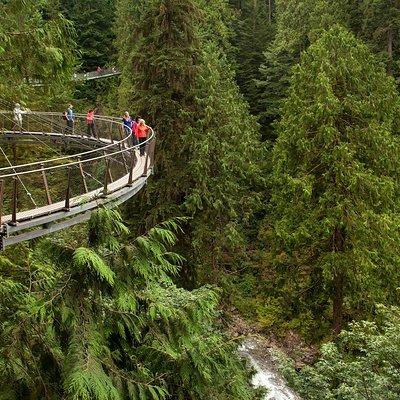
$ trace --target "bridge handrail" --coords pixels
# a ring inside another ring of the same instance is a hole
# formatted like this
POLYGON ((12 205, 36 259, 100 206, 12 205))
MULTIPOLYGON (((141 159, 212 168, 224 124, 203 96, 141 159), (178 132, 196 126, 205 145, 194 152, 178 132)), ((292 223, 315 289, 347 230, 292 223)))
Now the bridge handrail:
MULTIPOLYGON (((97 157, 80 160, 64 164, 31 170, 19 172, 15 172, 10 174, 0 175, 0 179, 3 179, 13 177, 18 177, 31 174, 60 169, 66 168, 87 163, 104 159, 110 158, 116 155, 129 152, 134 149, 138 149, 142 145, 146 145, 155 138, 155 134, 153 129, 150 126, 151 134, 145 141, 140 144, 135 145, 112 153, 107 153, 97 157)), ((9 167, 15 169, 16 165, 15 167, 9 167)))
MULTIPOLYGON (((124 144, 132 137, 133 133, 131 128, 127 127, 130 132, 123 140, 117 141, 108 145, 103 146, 99 148, 83 152, 70 155, 29 163, 16 165, 14 166, 1 167, 0 171, 13 170, 36 165, 47 164, 52 162, 56 162, 61 161, 66 159, 79 158, 86 156, 93 153, 106 150, 112 147, 119 146, 120 144, 124 144)), ((95 121, 109 122, 118 124, 119 126, 123 127, 123 125, 118 118, 114 118, 101 116, 96 116, 95 121)), ((40 115, 61 117, 62 113, 50 112, 41 112, 31 111, 26 114, 29 115, 35 115, 42 116, 40 115)), ((13 111, 1 111, 0 109, 0 114, 13 114, 13 111)), ((76 117, 81 118, 86 118, 86 114, 75 114, 76 117)))
POLYGON ((120 75, 121 73, 122 72, 115 67, 112 67, 108 68, 102 69, 99 71, 96 70, 94 71, 75 73, 73 76, 72 80, 75 81, 85 80, 110 76, 120 75))

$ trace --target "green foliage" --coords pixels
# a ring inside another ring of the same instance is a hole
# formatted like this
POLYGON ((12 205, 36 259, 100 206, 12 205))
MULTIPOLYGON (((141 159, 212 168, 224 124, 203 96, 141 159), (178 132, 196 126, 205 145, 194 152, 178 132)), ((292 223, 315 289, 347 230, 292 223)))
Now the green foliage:
MULTIPOLYGON (((141 2, 130 32, 134 31, 139 39, 127 55, 132 64, 123 71, 121 90, 122 105, 131 104, 134 112, 146 117, 155 128, 158 135, 155 175, 143 194, 132 208, 135 212, 132 219, 139 220, 138 215, 145 215, 148 226, 175 215, 188 215, 192 217, 185 241, 187 258, 192 262, 201 264, 207 272, 213 267, 215 273, 223 252, 239 250, 244 241, 240 223, 250 215, 257 201, 252 186, 259 186, 257 156, 261 154, 255 120, 251 118, 234 82, 234 76, 217 33, 223 31, 228 35, 222 16, 218 19, 218 10, 224 10, 224 1, 213 3, 194 0, 187 1, 147 0, 141 2), (219 21, 210 28, 207 24, 211 21, 219 21)), ((132 38, 121 31, 118 41, 127 44, 132 38)))
POLYGON ((60 7, 65 17, 72 22, 77 34, 76 40, 80 56, 81 64, 80 68, 84 71, 90 71, 95 70, 98 66, 103 67, 109 64, 114 59, 115 51, 113 44, 115 38, 113 26, 116 22, 115 17, 115 0, 96 0, 96 2, 91 2, 80 0, 64 0, 60 2, 60 7))
POLYGON ((400 394, 398 359, 400 355, 400 351, 398 339, 400 332, 400 311, 396 308, 389 309, 382 306, 378 308, 377 322, 363 321, 351 324, 348 330, 342 332, 335 343, 329 343, 322 346, 320 359, 313 365, 305 367, 297 374, 289 360, 283 360, 282 365, 282 370, 289 382, 305 400, 335 399, 346 400, 381 399, 395 400, 399 398, 400 394))
POLYGON ((12 0, 0 2, 0 89, 3 96, 15 101, 26 100, 34 95, 60 97, 65 89, 72 73, 72 69, 75 58, 72 26, 57 11, 53 0, 12 0), (38 88, 31 85, 36 81, 40 81, 46 85, 38 88))
MULTIPOLYGON (((336 23, 348 26, 348 17, 345 12, 344 2, 329 0, 277 0, 276 5, 276 31, 274 39, 264 53, 265 59, 260 68, 261 77, 258 82, 261 92, 259 98, 261 113, 261 121, 266 129, 278 116, 282 103, 286 96, 291 69, 299 60, 301 52, 307 49, 310 43, 316 40, 324 29, 328 29, 336 23)), ((274 133, 269 132, 269 137, 274 137, 274 133)))
POLYGON ((297 305, 301 299, 307 308, 311 303, 320 318, 331 306, 335 331, 340 329, 343 313, 368 312, 376 301, 396 301, 397 297, 392 283, 398 280, 399 251, 398 220, 398 182, 399 166, 397 153, 398 141, 392 134, 393 126, 398 113, 398 97, 393 80, 387 77, 383 68, 364 45, 342 28, 336 27, 328 31, 303 54, 300 65, 294 69, 289 96, 282 110, 282 119, 278 126, 278 139, 274 149, 273 170, 272 212, 277 259, 276 272, 288 282, 295 281, 300 290, 293 293, 297 305), (330 295, 332 302, 328 303, 320 294, 330 295))
POLYGON ((400 54, 399 48, 400 42, 400 38, 398 33, 400 28, 400 5, 397 1, 389 0, 362 0, 359 5, 361 17, 361 32, 364 39, 373 46, 375 51, 382 54, 387 64, 388 73, 399 75, 398 66, 400 54), (397 69, 394 69, 395 63, 397 63, 397 69))
POLYGON ((236 79, 241 91, 248 103, 252 114, 257 115, 265 108, 260 108, 260 103, 259 99, 260 93, 260 86, 256 83, 261 79, 260 70, 260 66, 264 60, 263 54, 271 42, 274 38, 274 26, 272 20, 272 11, 269 4, 264 1, 252 0, 245 2, 239 6, 240 12, 239 16, 235 22, 235 26, 236 35, 234 43, 236 47, 236 79))
POLYGON ((45 240, 32 250, 25 261, 15 262, 4 257, 0 257, 0 398, 60 399, 65 398, 76 400, 110 400, 135 399, 139 400, 184 399, 253 399, 254 395, 249 386, 244 366, 236 354, 236 345, 228 341, 218 330, 215 323, 220 293, 214 287, 202 287, 191 292, 178 288, 172 281, 171 276, 177 274, 183 259, 168 249, 176 244, 175 231, 179 229, 179 220, 172 220, 153 228, 127 245, 122 235, 128 233, 116 210, 100 209, 89 222, 89 241, 75 248, 61 242, 45 240))

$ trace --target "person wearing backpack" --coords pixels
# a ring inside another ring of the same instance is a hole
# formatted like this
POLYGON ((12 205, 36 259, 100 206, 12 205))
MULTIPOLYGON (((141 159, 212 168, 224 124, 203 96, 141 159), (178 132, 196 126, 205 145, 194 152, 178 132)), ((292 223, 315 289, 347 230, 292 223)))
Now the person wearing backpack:
POLYGON ((70 104, 66 112, 67 125, 66 132, 72 134, 74 129, 74 125, 75 115, 73 111, 73 106, 70 104))

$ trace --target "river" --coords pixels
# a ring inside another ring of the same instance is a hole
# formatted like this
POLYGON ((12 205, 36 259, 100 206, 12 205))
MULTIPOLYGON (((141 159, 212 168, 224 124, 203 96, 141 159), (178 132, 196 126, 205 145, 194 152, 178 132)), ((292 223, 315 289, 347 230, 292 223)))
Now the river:
POLYGON ((301 400, 299 396, 291 389, 289 387, 277 370, 273 353, 267 346, 256 338, 252 337, 248 337, 239 348, 239 353, 244 357, 248 359, 250 363, 255 369, 256 373, 253 377, 252 382, 255 387, 262 387, 267 389, 268 391, 263 400, 301 400))

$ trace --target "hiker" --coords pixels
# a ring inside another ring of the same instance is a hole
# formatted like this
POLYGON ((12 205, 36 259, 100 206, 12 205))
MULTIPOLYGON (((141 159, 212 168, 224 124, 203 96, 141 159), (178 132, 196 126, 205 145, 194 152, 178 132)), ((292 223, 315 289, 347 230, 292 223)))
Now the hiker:
POLYGON ((66 133, 68 133, 72 134, 74 129, 74 125, 75 115, 73 111, 73 106, 70 104, 65 114, 67 126, 66 129, 66 133))
POLYGON ((13 129, 12 127, 14 134, 17 129, 18 129, 19 132, 22 132, 22 128, 23 120, 22 114, 26 114, 27 112, 26 110, 22 110, 20 105, 19 103, 15 103, 15 106, 13 110, 14 117, 13 118, 13 129))
POLYGON ((87 113, 86 117, 87 131, 87 136, 95 137, 96 136, 95 131, 95 123, 94 121, 96 109, 90 109, 87 113))
POLYGON ((139 144, 138 138, 136 136, 136 130, 139 120, 142 119, 140 116, 136 116, 134 120, 132 121, 132 125, 133 141, 133 145, 135 146, 139 144))
POLYGON ((126 111, 123 116, 122 120, 125 133, 125 135, 126 137, 130 135, 132 131, 132 119, 130 116, 128 111, 126 111))
POLYGON ((150 129, 146 124, 144 119, 139 119, 135 129, 135 135, 139 142, 140 148, 140 156, 144 156, 145 154, 145 145, 144 143, 147 139, 148 132, 150 129))

